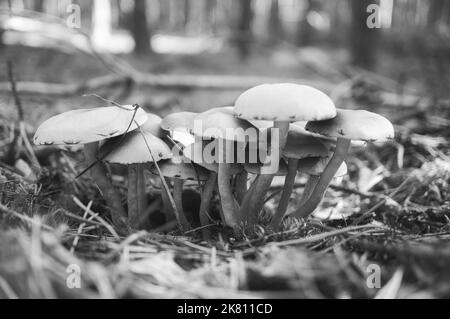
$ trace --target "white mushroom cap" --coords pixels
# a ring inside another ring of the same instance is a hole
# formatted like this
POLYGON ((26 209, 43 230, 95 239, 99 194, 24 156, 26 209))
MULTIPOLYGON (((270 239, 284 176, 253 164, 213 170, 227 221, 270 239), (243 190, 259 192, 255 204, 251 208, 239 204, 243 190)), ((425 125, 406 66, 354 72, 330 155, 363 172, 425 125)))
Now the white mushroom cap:
POLYGON ((259 130, 246 120, 236 118, 233 112, 233 107, 221 107, 219 108, 214 108, 198 115, 195 119, 195 123, 193 131, 194 135, 204 138, 211 139, 218 138, 231 141, 243 142, 250 141, 257 141, 259 130))
POLYGON ((151 113, 147 113, 148 118, 147 119, 147 120, 141 127, 143 131, 150 133, 158 137, 161 136, 161 128, 162 118, 159 116, 155 114, 151 113))
POLYGON ((351 110, 337 109, 337 115, 334 119, 322 121, 312 121, 307 124, 306 129, 311 132, 320 134, 329 137, 350 139, 351 140, 358 140, 370 142, 383 141, 394 138, 394 128, 391 122, 381 115, 363 110, 351 110))
POLYGON ((35 134, 33 140, 36 145, 67 145, 86 144, 103 140, 124 134, 127 130, 132 131, 137 128, 136 122, 140 125, 144 124, 148 117, 145 111, 140 108, 135 112, 134 106, 124 106, 122 107, 113 106, 90 109, 81 109, 69 111, 52 117, 40 125, 35 134), (134 121, 130 124, 135 113, 134 121))
MULTIPOLYGON (((183 151, 183 155, 190 160, 195 163, 211 171, 218 172, 218 156, 216 148, 217 146, 217 140, 211 141, 202 141, 196 142, 185 147, 183 151)), ((243 166, 238 163, 230 163, 230 174, 233 175, 237 174, 243 171, 243 166)))
POLYGON ((291 126, 288 134, 286 146, 283 150, 283 156, 289 158, 300 159, 308 157, 323 157, 328 155, 328 150, 324 144, 322 144, 320 140, 314 137, 303 129, 291 126))
MULTIPOLYGON (((198 179, 201 181, 206 181, 209 177, 209 172, 204 168, 200 166, 193 163, 184 163, 189 160, 178 157, 159 162, 158 165, 160 169, 163 176, 171 178, 176 178, 184 180, 191 180, 195 181, 198 179)), ((153 165, 150 170, 155 175, 159 175, 157 168, 153 165)))
POLYGON ((163 119, 161 124, 161 128, 166 131, 173 132, 177 131, 182 132, 191 133, 193 129, 195 117, 198 116, 198 113, 190 112, 177 112, 179 113, 174 113, 167 116, 163 119))
POLYGON ((287 83, 279 84, 264 84, 253 88, 243 93, 237 100, 235 104, 235 114, 240 118, 248 120, 263 120, 283 122, 289 122, 319 120, 323 120, 332 118, 336 116, 335 106, 332 100, 324 93, 316 89, 309 86, 287 83))
POLYGON ((126 164, 140 164, 172 158, 173 154, 167 144, 161 139, 150 132, 154 130, 154 126, 147 122, 140 130, 136 130, 123 136, 119 136, 107 140, 101 147, 99 151, 99 157, 101 158, 107 154, 103 161, 111 163, 126 164), (153 156, 152 158, 146 143, 147 142, 153 156))

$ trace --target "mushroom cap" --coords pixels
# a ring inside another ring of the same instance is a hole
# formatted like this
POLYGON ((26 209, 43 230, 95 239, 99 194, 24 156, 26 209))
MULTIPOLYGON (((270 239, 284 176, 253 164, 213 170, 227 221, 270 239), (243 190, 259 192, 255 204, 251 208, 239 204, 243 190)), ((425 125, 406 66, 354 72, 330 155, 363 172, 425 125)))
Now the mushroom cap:
MULTIPOLYGON (((216 140, 210 141, 202 141, 196 142, 185 147, 183 151, 183 155, 194 163, 199 165, 205 168, 210 171, 218 172, 218 162, 217 160, 218 156, 216 155, 215 146, 216 140)), ((243 166, 238 163, 230 163, 230 174, 233 175, 237 174, 243 171, 243 166)))
MULTIPOLYGON (((252 174, 261 175, 262 173, 263 164, 259 163, 244 163, 244 168, 248 173, 252 174)), ((287 165, 283 159, 281 159, 279 165, 279 170, 273 175, 276 176, 283 176, 287 175, 288 171, 288 169, 287 165)))
POLYGON ((283 156, 289 158, 300 159, 308 157, 323 157, 328 155, 328 150, 326 146, 322 144, 320 140, 314 137, 303 129, 291 126, 288 133, 287 142, 285 147, 283 151, 283 156))
MULTIPOLYGON (((327 166, 330 159, 329 157, 310 157, 308 158, 304 158, 299 160, 298 171, 309 175, 321 175, 327 166)), ((347 174, 347 166, 345 162, 343 162, 336 173, 334 177, 341 177, 347 174)))
POLYGON ((394 138, 394 128, 391 122, 381 115, 363 110, 353 110, 337 109, 337 116, 333 119, 322 121, 311 121, 306 126, 306 130, 323 135, 328 137, 341 138, 371 142, 388 140, 394 138))
POLYGON ((136 112, 134 106, 125 106, 121 107, 113 106, 105 107, 89 109, 81 109, 69 111, 52 117, 41 124, 34 135, 33 142, 37 145, 69 145, 86 144, 103 140, 124 134, 128 128, 129 133, 137 128, 136 124, 143 125, 149 116, 139 107, 136 112), (133 123, 131 123, 134 113, 135 115, 133 123))
POLYGON ((123 136, 118 136, 107 140, 101 147, 99 151, 99 157, 101 158, 106 155, 103 161, 110 163, 125 164, 123 165, 134 164, 140 164, 172 158, 173 155, 171 150, 167 144, 160 138, 147 131, 142 126, 142 132, 145 138, 142 135, 140 130, 136 130, 123 136), (153 156, 150 155, 146 142, 147 142, 153 156))
MULTIPOLYGON (((188 159, 181 157, 177 157, 175 158, 169 159, 158 162, 159 167, 163 176, 171 178, 176 178, 184 180, 190 180, 197 181, 198 178, 201 181, 206 181, 209 176, 209 172, 204 168, 198 165, 193 163, 189 163, 188 159)), ((151 166, 150 171, 155 175, 160 175, 155 165, 151 166)))
POLYGON ((143 131, 148 132, 158 137, 161 136, 161 128, 162 118, 159 116, 155 114, 151 113, 147 113, 148 118, 147 119, 147 120, 141 127, 143 131))
POLYGON ((240 118, 248 120, 263 120, 285 122, 289 122, 319 120, 324 120, 336 117, 336 109, 332 100, 324 93, 316 89, 309 86, 287 83, 279 84, 264 84, 253 88, 243 93, 237 100, 235 104, 235 114, 240 118))
POLYGON ((172 132, 176 131, 190 133, 192 132, 194 125, 194 121, 198 113, 190 112, 177 112, 179 113, 174 113, 167 116, 162 120, 161 127, 164 131, 172 132))
POLYGON ((210 139, 218 138, 231 141, 243 142, 252 141, 257 141, 259 130, 246 120, 236 118, 232 107, 222 107, 218 108, 214 108, 198 115, 195 119, 195 126, 194 124, 193 134, 200 137, 210 139))

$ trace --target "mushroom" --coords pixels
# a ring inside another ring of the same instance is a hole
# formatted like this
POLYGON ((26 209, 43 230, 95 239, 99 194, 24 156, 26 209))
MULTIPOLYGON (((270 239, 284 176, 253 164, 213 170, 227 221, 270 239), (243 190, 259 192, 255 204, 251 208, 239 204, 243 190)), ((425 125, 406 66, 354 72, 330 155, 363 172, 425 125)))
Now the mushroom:
POLYGON ((128 223, 134 229, 139 229, 147 204, 147 198, 145 190, 144 164, 162 160, 172 158, 172 153, 170 149, 164 141, 154 134, 159 134, 159 129, 161 120, 157 115, 149 114, 149 118, 145 124, 141 126, 141 129, 129 133, 124 136, 120 136, 107 140, 102 146, 99 151, 99 157, 110 163, 120 164, 128 166, 128 223), (151 151, 151 156, 148 151, 151 151))
POLYGON ((189 145, 195 141, 192 135, 191 136, 192 132, 195 118, 199 113, 187 112, 181 112, 175 113, 169 115, 162 120, 161 127, 164 131, 170 135, 173 140, 177 141, 184 145, 189 145))
POLYGON ((294 214, 299 217, 305 217, 312 213, 320 203, 325 192, 331 180, 348 155, 352 140, 356 140, 369 142, 382 141, 394 138, 394 128, 391 122, 384 117, 374 113, 362 110, 351 110, 337 109, 337 115, 334 119, 322 121, 311 121, 306 125, 306 129, 311 132, 320 134, 327 137, 337 138, 336 148, 331 159, 316 185, 311 195, 307 200, 294 214))
POLYGON ((208 171, 200 166, 192 163, 190 165, 188 159, 181 157, 177 157, 168 160, 164 160, 158 163, 159 167, 159 172, 156 167, 151 167, 151 172, 156 175, 160 172, 165 177, 173 179, 173 197, 178 213, 177 218, 183 230, 186 230, 190 228, 189 223, 184 213, 182 202, 183 187, 186 180, 194 181, 198 180, 203 181, 207 181, 209 176, 208 171))
MULTIPOLYGON (((205 226, 209 224, 209 217, 208 212, 210 208, 210 203, 217 181, 217 176, 219 164, 217 157, 216 149, 218 145, 218 140, 204 140, 192 144, 186 147, 183 152, 184 156, 193 162, 201 166, 209 171, 209 176, 203 188, 201 199, 201 204, 199 214, 201 226, 205 226)), ((233 163, 230 166, 230 175, 240 174, 244 170, 241 164, 233 163)), ((223 220, 224 224, 225 220, 223 220)))
POLYGON ((289 131, 286 145, 283 151, 283 156, 288 159, 288 170, 281 198, 276 212, 269 227, 275 228, 279 225, 284 215, 285 215, 294 186, 300 159, 311 157, 320 157, 328 155, 328 150, 321 142, 303 129, 292 125, 289 131))
POLYGON ((230 172, 232 164, 236 161, 233 155, 237 144, 236 155, 241 155, 239 150, 245 150, 245 147, 248 142, 257 142, 258 138, 258 129, 245 120, 236 118, 233 113, 233 107, 223 107, 219 108, 215 108, 200 114, 195 119, 193 134, 202 138, 213 139, 217 139, 218 143, 216 150, 218 153, 218 186, 223 214, 225 218, 225 223, 231 227, 236 228, 242 220, 239 209, 237 209, 231 186, 231 176, 230 172), (232 153, 227 152, 232 151, 232 153))
MULTIPOLYGON (((305 174, 309 174, 309 178, 306 184, 303 192, 302 197, 298 205, 303 205, 310 196, 314 189, 321 175, 330 161, 330 157, 310 157, 299 160, 298 171, 305 174)), ((345 162, 343 162, 335 174, 333 178, 338 178, 343 176, 347 174, 347 166, 345 162)))
POLYGON ((40 125, 35 134, 33 140, 36 145, 84 145, 85 162, 94 164, 91 168, 91 175, 98 186, 110 210, 113 223, 124 233, 128 228, 126 224, 126 213, 122 205, 120 197, 112 185, 110 180, 107 175, 107 171, 105 165, 98 161, 96 157, 99 146, 99 142, 134 130, 146 122, 148 116, 143 110, 136 106, 113 106, 91 109, 81 109, 69 111, 52 117, 40 125))
POLYGON ((266 84, 255 87, 243 93, 236 101, 234 111, 238 118, 249 120, 258 120, 273 121, 273 127, 270 134, 272 142, 271 150, 268 158, 270 166, 263 169, 262 174, 256 181, 257 185, 255 187, 247 217, 254 220, 257 219, 253 215, 257 215, 262 208, 263 200, 270 186, 273 179, 273 173, 278 170, 279 159, 286 144, 290 122, 302 121, 323 120, 334 118, 336 115, 336 110, 333 102, 326 94, 314 88, 307 86, 288 83, 282 83, 280 84, 266 84))

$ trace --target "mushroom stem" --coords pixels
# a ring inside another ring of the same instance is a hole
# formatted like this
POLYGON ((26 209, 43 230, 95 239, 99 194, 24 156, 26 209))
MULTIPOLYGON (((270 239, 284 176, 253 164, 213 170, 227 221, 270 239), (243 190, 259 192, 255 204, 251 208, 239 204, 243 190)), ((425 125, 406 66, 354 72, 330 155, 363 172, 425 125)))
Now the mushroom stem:
MULTIPOLYGON (((163 186, 161 189, 161 196, 163 204, 163 211, 165 215, 166 219, 166 222, 168 222, 174 218, 175 216, 173 208, 168 194, 165 188, 163 186)), ((170 182, 166 177, 166 182, 169 186, 170 182)))
POLYGON ((265 175, 259 175, 258 179, 254 181, 255 186, 251 194, 251 198, 250 202, 248 206, 248 210, 244 211, 246 214, 246 219, 247 225, 252 227, 256 224, 259 213, 262 209, 265 203, 265 197, 275 175, 267 174, 265 175))
POLYGON ((264 200, 267 193, 273 180, 274 175, 279 168, 279 163, 283 149, 286 145, 290 122, 274 122, 274 126, 271 130, 271 144, 274 144, 274 135, 273 130, 278 130, 278 138, 277 153, 273 153, 272 147, 270 147, 271 153, 269 154, 270 160, 270 174, 266 173, 267 169, 263 166, 261 170, 261 175, 256 184, 247 215, 247 224, 250 226, 254 226, 257 220, 258 215, 264 205, 264 200))
MULTIPOLYGON (((199 212, 200 222, 202 227, 206 227, 210 223, 208 212, 210 208, 211 197, 212 198, 216 183, 217 179, 217 173, 212 171, 211 171, 207 180, 204 186, 201 198, 201 203, 199 212)), ((205 228, 203 228, 202 232, 205 238, 209 237, 209 231, 205 228)))
POLYGON ((230 177, 230 164, 224 163, 218 163, 218 188, 220 196, 223 213, 225 220, 226 225, 234 228, 238 226, 240 219, 238 216, 238 212, 235 211, 235 200, 232 193, 230 177))
POLYGON ((99 142, 84 144, 85 161, 89 163, 97 162, 91 169, 91 175, 100 190, 102 195, 111 211, 111 217, 114 224, 122 234, 126 234, 129 229, 126 222, 126 212, 122 204, 120 196, 111 183, 111 182, 107 175, 107 171, 105 166, 102 162, 98 161, 96 157, 99 147, 99 142))
POLYGON ((299 207, 305 203, 309 198, 313 192, 315 187, 317 184, 320 178, 320 176, 318 175, 310 175, 310 176, 306 184, 305 185, 304 190, 302 196, 298 205, 299 207))
POLYGON ((227 146, 231 144, 226 140, 220 139, 218 144, 219 150, 218 173, 218 188, 221 201, 221 205, 223 213, 225 220, 225 224, 231 227, 236 228, 242 219, 239 216, 239 210, 236 210, 235 200, 232 189, 231 184, 231 177, 230 170, 231 164, 227 163, 227 146))
POLYGON ((180 224, 183 225, 183 229, 190 229, 189 224, 186 217, 183 209, 182 200, 183 189, 184 183, 182 179, 176 178, 174 179, 173 192, 173 199, 175 203, 179 215, 178 217, 180 224))
POLYGON ((277 210, 269 226, 269 227, 274 229, 278 228, 286 212, 292 192, 294 187, 295 181, 297 174, 297 170, 299 161, 296 159, 290 158, 288 162, 288 172, 286 177, 282 194, 277 210))
POLYGON ((294 214, 294 216, 301 217, 306 217, 312 213, 317 207, 320 203, 324 195, 329 184, 335 175, 339 168, 348 156, 348 152, 351 144, 351 140, 342 138, 338 138, 337 142, 336 149, 330 161, 324 171, 321 175, 319 180, 316 185, 310 197, 306 201, 294 214))
POLYGON ((147 205, 147 201, 145 189, 144 169, 142 164, 132 164, 128 166, 128 222, 130 226, 134 229, 139 229, 143 215, 147 205))
POLYGON ((242 172, 236 175, 235 182, 235 190, 236 198, 239 204, 242 205, 245 195, 247 192, 248 173, 244 170, 242 172))

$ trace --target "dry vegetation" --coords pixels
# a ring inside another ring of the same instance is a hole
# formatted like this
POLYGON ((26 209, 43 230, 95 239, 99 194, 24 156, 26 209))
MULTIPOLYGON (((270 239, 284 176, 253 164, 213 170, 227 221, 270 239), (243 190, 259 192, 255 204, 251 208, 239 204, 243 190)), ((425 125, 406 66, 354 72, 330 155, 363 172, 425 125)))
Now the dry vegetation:
MULTIPOLYGON (((237 241, 219 226, 213 226, 214 240, 203 242, 200 229, 183 234, 173 230, 166 232, 138 232, 126 238, 119 237, 112 228, 100 195, 87 176, 75 180, 76 175, 84 166, 76 160, 83 157, 77 150, 33 149, 42 167, 37 176, 24 176, 24 170, 0 163, 0 298, 76 297, 135 298, 341 298, 450 297, 450 151, 450 106, 444 102, 436 102, 426 108, 379 103, 373 86, 363 86, 359 80, 344 87, 346 103, 360 104, 362 99, 372 110, 384 114, 396 124, 397 139, 387 145, 355 148, 349 162, 349 173, 340 184, 331 187, 316 217, 305 220, 285 219, 282 232, 275 234, 265 233, 263 226, 255 236, 237 241), (371 289, 366 286, 367 268, 372 263, 381 267, 383 289, 371 289), (81 289, 69 289, 66 284, 68 266, 74 264, 81 268, 81 289)), ((31 137, 37 121, 59 111, 74 100, 23 96, 27 134, 31 137)), ((12 97, 1 98, 0 151, 3 158, 17 134, 17 125, 12 125, 15 107, 12 97)), ((193 97, 193 92, 153 92, 152 101, 142 106, 152 112, 185 106, 183 99, 170 102, 175 95, 193 97)), ((279 197, 279 193, 275 187, 259 223, 264 226, 279 197)), ((158 182, 153 178, 151 196, 155 204, 152 211, 155 219, 159 217, 158 182)), ((125 195, 126 183, 119 167, 113 167, 115 185, 125 195)), ((43 63, 43 55, 38 55, 35 67, 56 68, 57 61, 43 63)), ((24 148, 20 156, 26 167, 33 167, 29 149, 24 148)), ((224 101, 234 96, 234 92, 209 94, 224 101)), ((19 65, 15 72, 22 78, 32 77, 24 71, 27 65, 19 65)), ((191 195, 186 204, 193 213, 198 205, 191 195)), ((145 100, 140 89, 125 98, 145 100)), ((65 76, 77 67, 63 70, 65 76)), ((302 187, 300 183, 296 191, 301 195, 302 187)), ((206 93, 198 93, 201 99, 206 93)))

